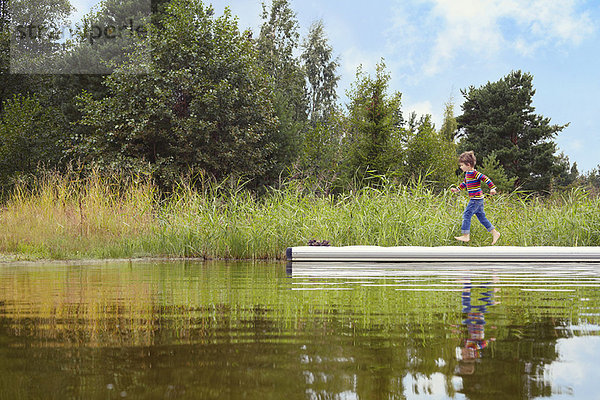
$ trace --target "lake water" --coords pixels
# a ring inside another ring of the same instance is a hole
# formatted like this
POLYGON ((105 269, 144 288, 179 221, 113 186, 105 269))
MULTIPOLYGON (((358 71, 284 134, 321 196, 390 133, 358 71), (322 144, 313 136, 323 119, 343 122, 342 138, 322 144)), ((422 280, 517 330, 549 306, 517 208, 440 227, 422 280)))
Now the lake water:
POLYGON ((600 265, 586 264, 512 265, 404 264, 212 263, 178 262, 114 262, 91 265, 37 264, 0 264, 0 399, 439 399, 597 399, 600 374, 600 265))

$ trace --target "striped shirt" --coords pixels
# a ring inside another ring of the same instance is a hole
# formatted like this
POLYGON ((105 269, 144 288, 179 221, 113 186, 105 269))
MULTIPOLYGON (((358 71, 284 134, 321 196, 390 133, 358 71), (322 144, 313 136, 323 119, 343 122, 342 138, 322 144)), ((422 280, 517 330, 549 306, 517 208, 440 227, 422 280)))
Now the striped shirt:
POLYGON ((485 182, 491 190, 496 188, 494 184, 491 179, 475 170, 465 172, 465 178, 463 182, 458 186, 460 190, 467 189, 470 198, 477 199, 483 199, 483 192, 481 188, 481 181, 485 182))

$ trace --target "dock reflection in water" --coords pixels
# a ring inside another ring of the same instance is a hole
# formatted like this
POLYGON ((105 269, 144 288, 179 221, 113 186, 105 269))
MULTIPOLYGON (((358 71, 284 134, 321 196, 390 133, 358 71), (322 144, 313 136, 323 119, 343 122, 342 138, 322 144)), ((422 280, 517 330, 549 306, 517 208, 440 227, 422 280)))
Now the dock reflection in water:
POLYGON ((239 398, 296 399, 458 398, 463 399, 596 398, 596 383, 600 378, 596 363, 600 355, 600 270, 593 264, 509 265, 479 264, 468 268, 457 264, 294 264, 234 263, 157 262, 153 263, 110 263, 99 265, 0 265, 0 399, 67 398, 103 399, 120 398, 235 399, 239 398))

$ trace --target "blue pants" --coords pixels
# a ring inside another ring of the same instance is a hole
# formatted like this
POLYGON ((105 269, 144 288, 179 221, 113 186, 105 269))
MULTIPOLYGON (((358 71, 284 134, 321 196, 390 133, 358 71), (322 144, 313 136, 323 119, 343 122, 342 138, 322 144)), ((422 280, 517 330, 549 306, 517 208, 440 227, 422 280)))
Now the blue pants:
POLYGON ((461 228, 461 234, 469 234, 470 232, 471 220, 473 215, 476 215, 482 225, 486 228, 488 232, 492 231, 494 228, 485 215, 484 208, 484 199, 470 199, 469 203, 465 209, 463 216, 463 222, 461 228))

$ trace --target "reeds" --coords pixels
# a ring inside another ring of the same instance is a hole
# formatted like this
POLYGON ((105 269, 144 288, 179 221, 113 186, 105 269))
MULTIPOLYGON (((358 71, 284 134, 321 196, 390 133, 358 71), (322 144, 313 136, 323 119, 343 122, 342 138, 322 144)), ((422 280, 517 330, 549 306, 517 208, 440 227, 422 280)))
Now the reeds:
MULTIPOLYGON (((335 245, 426 246, 459 245, 452 237, 459 234, 463 210, 468 200, 465 195, 454 195, 447 191, 438 194, 419 181, 409 185, 385 184, 378 188, 366 188, 336 196, 307 193, 301 182, 288 182, 259 196, 243 188, 243 183, 227 181, 219 184, 203 178, 200 183, 183 183, 171 195, 161 199, 155 186, 144 177, 104 177, 94 173, 84 179, 50 173, 30 185, 18 185, 0 213, 0 252, 23 259, 123 258, 160 256, 241 259, 281 259, 287 246, 305 245, 310 239, 327 240, 335 245)), ((517 193, 486 198, 487 217, 503 233, 498 245, 600 246, 600 200, 580 189, 544 198, 517 193)), ((492 238, 474 218, 472 225, 472 239, 468 246, 488 245, 492 238)))
POLYGON ((14 254, 22 258, 48 258, 53 259, 76 258, 97 258, 120 257, 143 250, 135 248, 133 240, 150 234, 155 220, 156 189, 147 179, 132 177, 126 179, 114 177, 102 177, 97 173, 92 173, 88 178, 80 179, 76 174, 62 175, 48 173, 31 183, 17 184, 12 195, 0 213, 0 223, 4 228, 0 234, 0 252, 7 254, 14 254))

